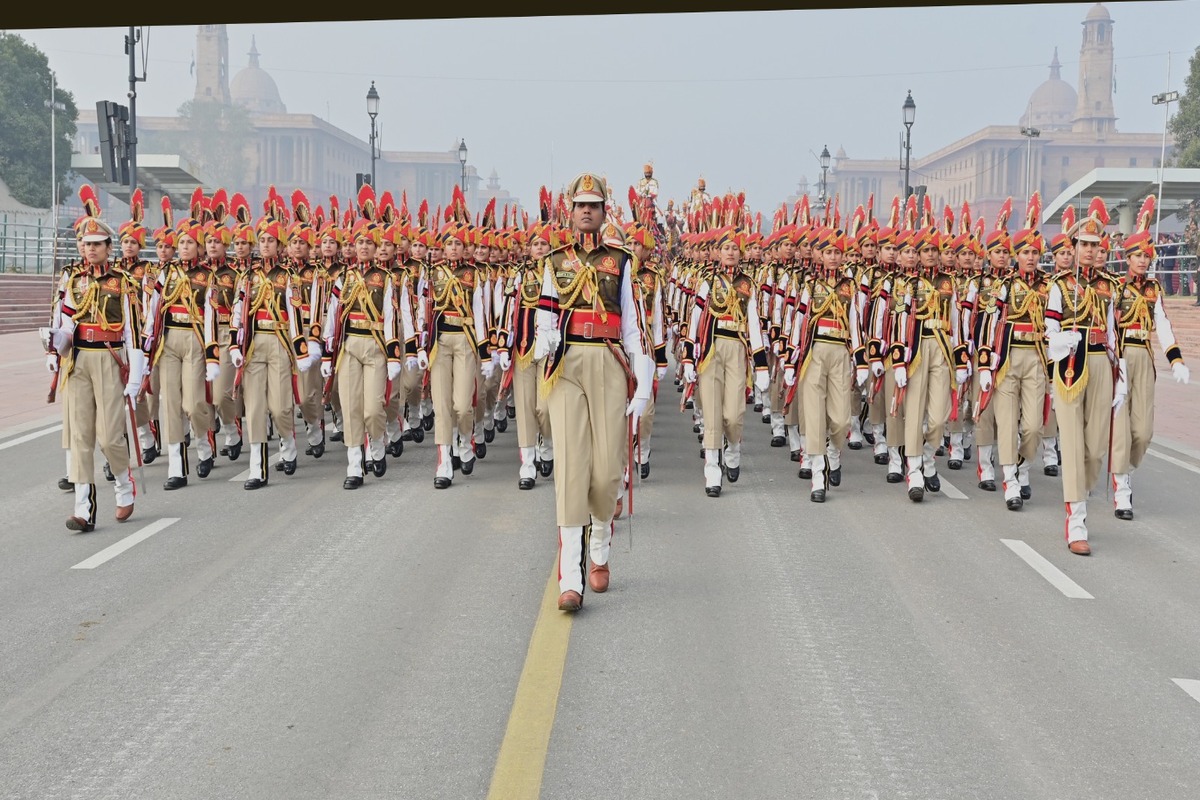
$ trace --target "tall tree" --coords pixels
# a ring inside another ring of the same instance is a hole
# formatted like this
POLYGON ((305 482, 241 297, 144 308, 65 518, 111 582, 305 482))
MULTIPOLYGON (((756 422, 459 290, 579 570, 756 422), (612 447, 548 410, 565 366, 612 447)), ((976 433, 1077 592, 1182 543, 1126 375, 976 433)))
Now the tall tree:
POLYGON ((254 129, 247 111, 243 107, 206 100, 188 100, 179 109, 180 126, 177 130, 160 133, 161 141, 156 136, 155 147, 165 147, 183 154, 208 179, 221 186, 246 186, 248 164, 246 150, 254 135, 254 129))
POLYGON ((1200 47, 1198 47, 1189 60, 1189 71, 1185 83, 1185 89, 1180 98, 1177 112, 1169 123, 1169 129, 1175 140, 1175 166, 1186 168, 1200 167, 1200 47))
POLYGON ((46 55, 18 35, 0 32, 0 177, 18 201, 37 208, 49 208, 52 202, 51 161, 51 145, 54 149, 55 179, 58 183, 60 199, 70 189, 67 181, 71 160, 71 146, 75 135, 78 113, 72 93, 56 85, 53 100, 66 108, 55 112, 53 142, 51 136, 51 109, 46 102, 51 100, 51 73, 46 55))

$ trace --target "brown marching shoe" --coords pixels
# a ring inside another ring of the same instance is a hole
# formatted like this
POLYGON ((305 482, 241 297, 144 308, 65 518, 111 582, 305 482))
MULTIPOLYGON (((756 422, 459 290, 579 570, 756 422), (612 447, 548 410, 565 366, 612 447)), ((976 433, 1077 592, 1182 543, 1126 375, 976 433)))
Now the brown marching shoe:
POLYGON ((94 526, 85 519, 75 516, 71 516, 66 521, 66 527, 70 530, 82 532, 89 532, 94 530, 94 526))
POLYGON ((1086 540, 1077 540, 1068 544, 1068 548, 1073 554, 1082 555, 1090 555, 1091 553, 1090 546, 1086 540))
POLYGON ((580 593, 571 590, 560 594, 558 605, 558 610, 572 612, 580 610, 582 603, 582 597, 580 593))
POLYGON ((608 564, 600 565, 592 563, 589 568, 588 581, 589 586, 595 593, 603 593, 609 588, 610 572, 608 564))
POLYGON ((132 503, 127 506, 118 506, 116 509, 115 519, 119 522, 123 522, 129 519, 132 515, 135 506, 132 503))

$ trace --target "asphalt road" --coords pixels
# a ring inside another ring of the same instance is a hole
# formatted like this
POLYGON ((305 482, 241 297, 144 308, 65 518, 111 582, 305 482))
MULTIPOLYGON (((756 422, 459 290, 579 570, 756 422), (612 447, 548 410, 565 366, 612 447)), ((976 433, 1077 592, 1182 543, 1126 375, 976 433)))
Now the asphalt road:
MULTIPOLYGON (((627 520, 618 522, 609 593, 590 594, 564 634, 569 640, 546 749, 520 756, 545 798, 1194 798, 1200 795, 1200 499, 1198 454, 1157 449, 1134 477, 1136 518, 1116 521, 1101 486, 1090 502, 1091 558, 1066 551, 1059 481, 1034 472, 1034 497, 1019 514, 1006 510, 1001 494, 977 490, 973 470, 940 472, 966 499, 943 492, 914 505, 864 450, 844 453, 843 484, 815 506, 785 449, 769 449, 769 429, 749 413, 741 480, 716 499, 705 497, 699 446, 668 382, 663 383, 650 477, 635 487, 632 550, 627 520)), ((64 467, 58 433, 0 435, 0 794, 16 798, 476 798, 512 796, 492 778, 503 741, 531 721, 510 712, 535 655, 530 646, 556 555, 552 482, 518 492, 515 428, 499 435, 473 474, 435 492, 431 438, 389 461, 389 472, 355 492, 343 491, 344 450, 335 444, 320 461, 302 455, 294 477, 272 472, 268 488, 248 493, 235 478, 249 463, 221 461, 208 479, 165 493, 165 458, 145 469, 148 485, 129 523, 114 522, 111 486, 100 479, 98 530, 80 535, 64 528, 72 497, 54 486, 64 467), (151 534, 89 570, 85 562, 138 532, 151 534)))

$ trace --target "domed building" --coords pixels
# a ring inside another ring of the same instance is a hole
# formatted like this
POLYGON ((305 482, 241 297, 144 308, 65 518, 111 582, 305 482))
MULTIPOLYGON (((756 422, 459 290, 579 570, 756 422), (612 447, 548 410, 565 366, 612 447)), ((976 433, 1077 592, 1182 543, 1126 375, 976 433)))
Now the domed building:
POLYGON ((275 80, 259 65, 259 53, 256 47, 256 40, 252 35, 252 44, 249 53, 249 64, 234 76, 230 85, 230 95, 233 103, 243 107, 252 113, 271 114, 283 114, 287 111, 282 101, 275 80))
POLYGON ((1074 88, 1061 77, 1061 67, 1056 46, 1050 67, 1050 77, 1035 89, 1028 102, 1026 112, 1020 119, 1020 126, 1038 128, 1043 131, 1070 130, 1077 105, 1077 94, 1074 88))

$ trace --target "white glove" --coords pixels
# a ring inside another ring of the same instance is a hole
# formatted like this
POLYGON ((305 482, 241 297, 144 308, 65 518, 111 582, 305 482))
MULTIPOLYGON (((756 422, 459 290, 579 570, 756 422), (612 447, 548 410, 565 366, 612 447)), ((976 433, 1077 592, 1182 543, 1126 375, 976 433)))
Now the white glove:
POLYGON ((870 363, 870 370, 873 377, 877 378, 883 375, 885 369, 882 361, 875 361, 870 363))
POLYGON ((308 342, 308 349, 309 355, 313 357, 314 361, 322 358, 323 354, 323 350, 321 345, 316 339, 310 339, 308 342))
POLYGON ((205 380, 210 383, 215 382, 218 378, 220 374, 220 367, 218 363, 208 362, 205 367, 205 373, 206 375, 205 380))
POLYGON ((858 367, 856 370, 856 382, 859 387, 865 386, 869 375, 869 371, 867 367, 858 367))
POLYGON ((665 376, 667 371, 667 367, 656 367, 654 375, 655 380, 662 380, 665 376))
POLYGON ((490 380, 494 373, 495 367, 495 362, 488 360, 481 365, 481 373, 484 380, 490 380))
POLYGON ((497 354, 497 359, 499 368, 502 372, 508 370, 511 365, 511 357, 509 353, 505 351, 499 351, 497 354))
POLYGON ((387 364, 387 374, 388 380, 394 381, 401 373, 403 366, 400 361, 389 361, 387 364))
POLYGON ((240 369, 244 364, 244 358, 240 350, 238 349, 231 348, 229 353, 232 366, 236 369, 240 369))
POLYGON ((696 371, 694 365, 690 363, 685 363, 683 366, 683 371, 684 381, 687 383, 695 383, 697 379, 696 371))
POLYGON ((132 399, 136 400, 137 397, 140 391, 140 382, 131 381, 126 384, 123 393, 123 395, 132 399))
POLYGON ((428 368, 429 364, 428 355, 424 349, 419 349, 417 355, 418 369, 424 370, 428 368))
POLYGON ((1128 394, 1127 373, 1126 360, 1122 358, 1118 360, 1119 366, 1119 377, 1114 390, 1114 397, 1112 407, 1114 411, 1119 410, 1124 403, 1128 394))
POLYGON ((970 370, 965 367, 960 367, 956 369, 956 381, 959 386, 963 385, 970 378, 970 370))
POLYGON ((626 411, 626 416, 632 416, 635 427, 643 415, 650 398, 640 396, 636 395, 630 401, 626 411))
POLYGON ((990 369, 980 370, 979 377, 980 387, 981 391, 986 392, 991 390, 993 382, 992 373, 990 369))
POLYGON ((548 356, 556 351, 561 341, 561 336, 557 329, 552 328, 548 329, 540 329, 537 333, 535 341, 535 345, 534 360, 540 360, 548 356))
POLYGON ((320 369, 322 377, 328 379, 332 377, 333 371, 333 364, 332 359, 328 360, 323 360, 320 369))
POLYGON ((47 354, 46 359, 46 365, 49 372, 53 374, 58 372, 58 357, 53 354, 47 354))
POLYGON ((415 370, 419 369, 419 364, 418 360, 416 356, 406 356, 404 363, 404 368, 410 370, 415 370))
POLYGON ((897 365, 894 369, 894 374, 897 387, 904 388, 907 383, 907 371, 905 365, 897 365))
POLYGON ((1059 361, 1067 357, 1074 351, 1082 336, 1079 331, 1067 330, 1047 334, 1048 348, 1048 356, 1051 361, 1059 361))
POLYGON ((73 333, 62 329, 51 329, 51 334, 52 342, 54 349, 61 353, 65 353, 72 343, 73 337, 73 333))
POLYGON ((647 401, 651 398, 655 365, 653 358, 645 354, 636 354, 633 359, 631 367, 636 382, 635 389, 635 397, 639 397, 647 401))
POLYGON ((770 377, 769 372, 765 369, 759 369, 755 371, 754 380, 754 386, 761 392, 769 391, 770 381, 770 377))
POLYGON ((772 343, 771 347, 773 354, 777 357, 782 356, 782 343, 780 340, 776 340, 772 343))
POLYGON ((1190 374, 1188 366, 1180 361, 1172 365, 1172 371, 1174 379, 1178 382, 1184 384, 1188 384, 1190 379, 1190 374))
POLYGON ((297 367, 300 372, 305 372, 313 366, 314 360, 310 354, 297 359, 297 367))
POLYGON ((791 365, 784 368, 783 381, 788 388, 796 384, 796 375, 795 370, 791 365))

